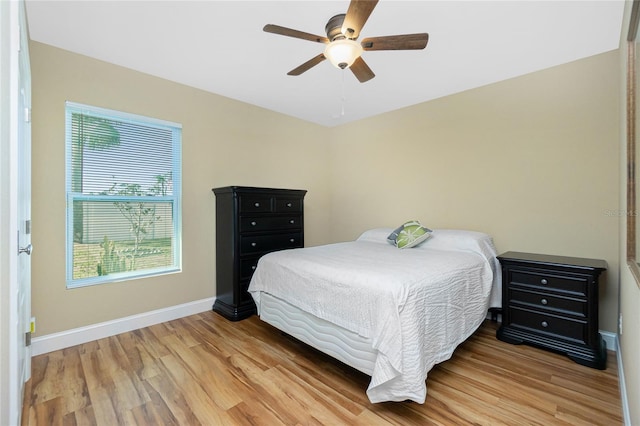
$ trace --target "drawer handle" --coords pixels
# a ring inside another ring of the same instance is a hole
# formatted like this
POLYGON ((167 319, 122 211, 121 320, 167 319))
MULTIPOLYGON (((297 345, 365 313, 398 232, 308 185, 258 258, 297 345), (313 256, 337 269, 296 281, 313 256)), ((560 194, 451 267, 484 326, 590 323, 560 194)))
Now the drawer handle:
POLYGON ((256 207, 260 207, 260 203, 259 202, 255 202, 254 205, 256 207))
POLYGON ((294 224, 295 222, 295 220, 291 219, 290 222, 290 224, 294 224))
POLYGON ((549 322, 543 321, 541 322, 541 326, 545 328, 548 327, 549 324, 547 323, 549 322))
POLYGON ((548 282, 547 280, 543 278, 542 280, 541 278, 541 284, 545 285, 549 283, 548 282))
POLYGON ((295 242, 295 240, 296 239, 292 238, 290 240, 291 243, 295 242))
POLYGON ((257 245, 257 243, 256 242, 252 242, 251 245, 252 247, 256 247, 257 245))
POLYGON ((292 207, 292 203, 290 202, 285 205, 288 207, 292 207))
POLYGON ((252 221, 251 224, 252 226, 256 226, 258 224, 254 221, 252 221))
POLYGON ((541 298, 541 303, 542 305, 546 305, 548 304, 548 300, 544 298, 542 300, 541 298))
POLYGON ((257 269, 256 268, 256 265, 252 265, 251 268, 253 270, 257 269))

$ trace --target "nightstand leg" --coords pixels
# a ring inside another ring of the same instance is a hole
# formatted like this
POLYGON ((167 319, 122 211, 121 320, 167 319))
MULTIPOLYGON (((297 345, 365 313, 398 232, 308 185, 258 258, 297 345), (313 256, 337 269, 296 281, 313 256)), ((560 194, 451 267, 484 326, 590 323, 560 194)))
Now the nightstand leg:
POLYGON ((496 322, 497 322, 498 316, 499 314, 501 317, 502 313, 502 309, 501 308, 493 307, 491 308, 488 309, 488 310, 491 316, 491 321, 496 322))
POLYGON ((507 343, 519 345, 524 343, 524 340, 520 338, 514 337, 510 332, 509 334, 509 329, 505 329, 502 325, 496 332, 496 336, 498 339, 507 343))
POLYGON ((581 350, 574 352, 567 352, 566 355, 571 359, 577 363, 583 365, 593 368, 602 370, 606 369, 606 362, 607 358, 606 343, 599 333, 599 341, 597 347, 590 350, 581 350))

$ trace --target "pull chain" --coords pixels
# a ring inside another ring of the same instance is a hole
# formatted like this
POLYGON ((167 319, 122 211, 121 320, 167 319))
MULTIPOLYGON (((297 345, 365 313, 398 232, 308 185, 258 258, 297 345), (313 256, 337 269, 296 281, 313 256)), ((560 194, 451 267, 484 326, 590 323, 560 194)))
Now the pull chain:
POLYGON ((340 95, 340 113, 338 114, 332 114, 332 118, 335 119, 339 119, 345 116, 345 106, 346 102, 345 85, 345 70, 341 70, 342 72, 340 87, 341 94, 340 95))
POLYGON ((345 71, 346 70, 342 69, 342 74, 341 89, 342 93, 341 96, 341 116, 342 118, 345 114, 345 102, 346 98, 345 93, 345 71))

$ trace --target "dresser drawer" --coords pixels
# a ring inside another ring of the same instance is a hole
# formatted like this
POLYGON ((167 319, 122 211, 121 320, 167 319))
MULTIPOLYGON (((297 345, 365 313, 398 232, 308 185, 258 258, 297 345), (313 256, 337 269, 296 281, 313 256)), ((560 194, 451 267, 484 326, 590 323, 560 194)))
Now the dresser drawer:
POLYGON ((275 234, 251 236, 242 236, 240 243, 240 254, 246 254, 257 253, 282 249, 302 247, 302 232, 292 232, 294 233, 275 234))
POLYGON ((552 335, 556 338, 573 341, 574 343, 587 344, 588 336, 587 320, 572 319, 559 316, 511 306, 509 310, 511 321, 510 326, 514 328, 522 328, 540 333, 552 335))
POLYGON ((273 230, 286 229, 291 229, 300 228, 302 225, 302 217, 298 215, 296 216, 266 216, 262 217, 258 216, 252 217, 242 217, 240 221, 240 232, 273 230))
POLYGON ((553 272, 541 271, 533 271, 517 269, 513 269, 509 271, 507 286, 508 285, 534 286, 538 288, 564 293, 568 293, 573 295, 586 297, 588 288, 588 276, 577 276, 554 274, 553 272))
POLYGON ((251 194, 253 195, 239 196, 239 207, 240 213, 255 212, 272 212, 272 197, 266 196, 267 195, 251 194))
POLYGON ((244 258, 240 260, 240 280, 247 280, 251 278, 257 266, 260 256, 256 256, 254 257, 244 258))
POLYGON ((253 301, 253 297, 251 295, 248 291, 248 288, 250 284, 250 280, 242 280, 244 281, 240 281, 239 288, 240 293, 239 295, 239 299, 242 303, 243 302, 253 301))
POLYGON ((277 197, 275 200, 275 211, 280 213, 287 212, 301 212, 303 208, 303 200, 299 198, 293 198, 277 197))
POLYGON ((580 317, 586 318, 588 314, 588 304, 586 299, 580 299, 558 296, 541 292, 522 289, 509 288, 509 305, 516 304, 523 305, 540 310, 551 311, 558 313, 563 313, 573 315, 580 317))

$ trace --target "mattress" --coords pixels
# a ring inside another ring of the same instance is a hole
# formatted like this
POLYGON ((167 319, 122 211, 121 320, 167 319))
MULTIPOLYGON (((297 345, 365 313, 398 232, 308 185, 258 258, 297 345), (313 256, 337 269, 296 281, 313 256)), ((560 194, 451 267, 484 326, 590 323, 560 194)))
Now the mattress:
POLYGON ((425 379, 429 370, 436 364, 450 358, 456 346, 472 334, 485 318, 489 306, 494 306, 493 295, 500 292, 500 273, 491 238, 485 234, 470 231, 436 230, 428 243, 412 249, 400 250, 387 243, 386 236, 392 230, 383 228, 365 232, 356 241, 270 253, 261 258, 248 288, 256 303, 259 315, 274 322, 278 328, 372 376, 367 394, 371 402, 412 400, 423 404, 426 397, 425 379), (368 346, 368 360, 373 356, 373 366, 363 364, 357 353, 368 346), (271 309, 271 297, 286 303, 271 309), (337 336, 344 337, 342 344, 337 344, 337 336))
POLYGON ((372 375, 376 358, 376 352, 372 347, 371 340, 317 317, 294 306, 281 299, 266 293, 261 299, 260 319, 305 343, 334 358, 370 376, 372 375))

